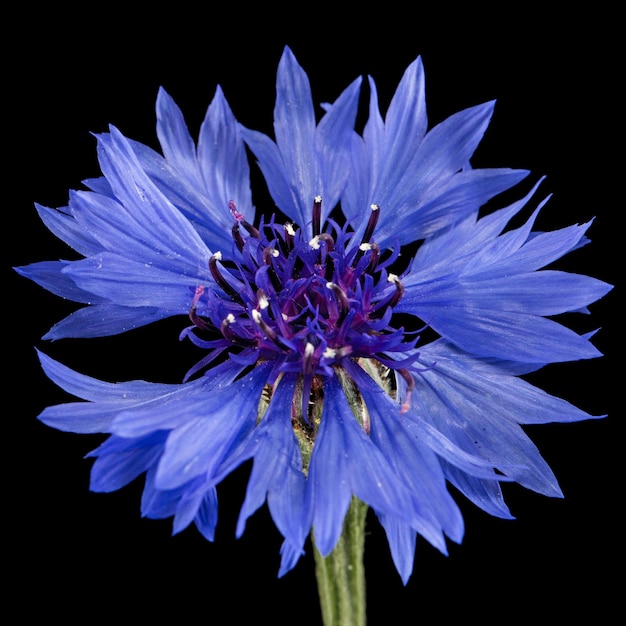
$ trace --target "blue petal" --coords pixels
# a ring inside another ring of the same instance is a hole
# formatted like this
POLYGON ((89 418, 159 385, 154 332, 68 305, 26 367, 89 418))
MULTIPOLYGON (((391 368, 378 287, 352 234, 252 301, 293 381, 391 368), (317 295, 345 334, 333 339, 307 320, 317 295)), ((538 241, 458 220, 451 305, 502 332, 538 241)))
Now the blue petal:
MULTIPOLYGON (((155 229, 148 237, 143 231, 143 225, 139 227, 130 211, 122 206, 114 199, 91 192, 73 192, 70 197, 70 207, 77 222, 83 228, 89 231, 98 242, 101 250, 119 254, 121 250, 130 259, 152 264, 165 269, 183 271, 190 265, 194 266, 200 263, 200 259, 193 259, 173 253, 164 246, 160 236, 167 236, 155 229)), ((209 258, 206 249, 200 258, 209 258)))
MULTIPOLYGON (((406 585, 412 573, 413 568, 416 544, 416 531, 407 524, 403 523, 392 517, 380 514, 378 518, 385 530, 389 546, 394 564, 404 584, 406 585)), ((446 553, 445 549, 441 551, 446 553)))
MULTIPOLYGON (((415 376, 415 389, 412 395, 414 410, 421 420, 427 421, 463 449, 486 459, 506 475, 526 487, 549 496, 562 496, 553 473, 534 445, 520 427, 520 423, 541 423, 547 421, 574 421, 592 417, 562 400, 552 397, 515 377, 489 372, 484 365, 482 370, 473 367, 474 358, 440 341, 431 354, 426 346, 421 352, 420 362, 426 368, 415 376)), ((498 371, 495 362, 491 367, 498 371)))
MULTIPOLYGON (((93 178, 84 179, 82 183, 86 188, 97 193, 111 198, 115 198, 113 191, 110 184, 105 177, 103 175, 93 178)), ((142 144, 138 144, 132 140, 128 139, 129 143, 135 147, 135 145, 144 145, 142 144)), ((146 146, 143 147, 152 153, 158 154, 146 146)), ((162 160, 162 157, 158 157, 162 160)))
MULTIPOLYGON (((522 312, 474 308, 468 303, 447 297, 444 293, 439 301, 432 304, 428 302, 412 308, 411 312, 428 321, 430 326, 439 334, 461 348, 480 357, 494 357, 529 363, 549 363, 594 358, 602 355, 586 338, 552 320, 522 312)), ((399 311, 406 310, 403 306, 399 311)))
MULTIPOLYGON (((401 245, 423 238, 456 221, 479 207, 496 194, 514 185, 529 173, 524 170, 472 170, 461 172, 477 146, 489 122, 494 102, 457 113, 426 133, 427 125, 423 69, 419 58, 405 72, 387 112, 383 131, 377 110, 375 86, 371 80, 370 118, 364 132, 368 162, 360 167, 372 171, 373 189, 369 198, 361 198, 362 210, 372 202, 379 204, 382 210, 375 238, 380 245, 388 245, 397 237, 401 245), (398 218, 402 220, 406 228, 397 229, 398 218)), ((348 200, 349 215, 357 210, 348 200)))
POLYGON ((143 170, 130 144, 116 128, 111 127, 110 134, 98 135, 98 150, 100 165, 117 199, 127 213, 128 228, 132 230, 137 240, 146 241, 160 254, 171 257, 172 262, 177 259, 185 259, 191 263, 207 264, 210 253, 190 223, 160 191, 143 170))
POLYGON ((124 404, 129 401, 142 401, 149 400, 158 395, 162 395, 182 386, 180 385, 152 383, 141 381, 134 381, 119 383, 109 383, 78 373, 41 352, 37 351, 43 370, 52 381, 67 392, 82 399, 96 402, 100 401, 124 404))
POLYGON ((419 282, 422 274, 427 281, 442 275, 448 277, 452 275, 464 276, 475 275, 484 279, 531 272, 547 265, 589 241, 583 236, 591 224, 576 225, 546 233, 533 233, 532 227, 539 212, 549 199, 545 198, 522 227, 501 234, 510 219, 524 207, 534 194, 542 180, 541 178, 524 198, 477 221, 472 216, 443 233, 429 239, 421 246, 412 264, 411 275, 405 279, 407 285, 419 282))
POLYGON ((442 466, 448 481, 475 505, 490 515, 503 519, 513 520, 514 518, 505 502, 500 483, 495 480, 487 480, 467 474, 458 468, 443 459, 442 466))
POLYGON ((523 245, 507 256, 500 254, 496 261, 487 266, 483 265, 483 275, 488 276, 487 272, 500 275, 532 271, 539 269, 560 258, 567 253, 589 243, 589 240, 583 235, 591 225, 591 221, 581 225, 575 225, 547 233, 530 233, 523 245))
POLYGON ((448 288, 441 288, 436 295, 439 300, 445 298, 451 301, 462 302, 464 307, 475 309, 492 309, 514 311, 533 315, 550 316, 581 309, 601 298, 610 290, 611 286, 599 280, 587 276, 552 270, 544 270, 531 273, 503 276, 492 278, 463 279, 448 288))
POLYGON ((383 123, 378 107, 378 98, 374 81, 370 78, 369 118, 365 126, 362 139, 355 134, 351 145, 352 170, 342 201, 342 208, 347 218, 354 222, 356 233, 355 240, 359 240, 367 220, 368 207, 373 203, 382 207, 374 239, 380 246, 389 246, 396 240, 402 245, 433 235, 476 211, 495 195, 513 186, 529 173, 525 170, 495 169, 474 170, 469 167, 469 162, 489 123, 495 103, 492 101, 457 112, 427 132, 427 121, 422 63, 418 57, 406 70, 391 102, 383 123), (404 226, 398 229, 399 221, 404 226))
POLYGON ((282 55, 278 70, 274 120, 275 144, 263 134, 242 128, 243 138, 257 158, 270 192, 277 206, 311 236, 311 213, 314 197, 322 195, 322 219, 326 217, 337 202, 348 175, 349 167, 349 154, 358 101, 360 79, 355 80, 328 109, 317 127, 309 82, 306 74, 298 64, 291 50, 287 47, 282 55))
MULTIPOLYGON (((486 406, 491 405, 496 406, 499 417, 523 424, 568 423, 599 418, 580 409, 565 400, 549 394, 515 375, 510 371, 509 363, 496 360, 480 359, 464 352, 449 343, 440 340, 420 349, 420 362, 426 369, 423 374, 427 377, 433 368, 449 382, 454 384, 466 394, 468 399, 486 406)), ((493 410, 486 412, 492 414, 493 410)))
POLYGON ((431 189, 450 176, 460 171, 469 161, 488 127, 496 101, 490 101, 455 113, 431 129, 425 136, 418 150, 412 157, 412 164, 415 168, 410 177, 406 177, 402 184, 396 185, 387 199, 389 205, 394 206, 394 197, 402 197, 406 196, 405 186, 413 187, 414 183, 409 179, 416 178, 419 182, 419 186, 424 189, 431 189))
MULTIPOLYGON (((138 142, 128 140, 144 171, 169 201, 188 219, 205 243, 208 249, 214 252, 220 250, 230 250, 232 243, 231 229, 232 220, 226 229, 224 223, 231 215, 223 201, 216 208, 210 201, 205 192, 199 189, 180 176, 177 170, 161 155, 150 148, 138 142)), ((245 206, 241 206, 242 211, 246 211, 245 206)), ((102 193, 100 184, 97 189, 102 193)))
POLYGON ((323 412, 310 463, 308 484, 314 506, 313 526, 317 548, 323 556, 327 556, 335 546, 341 534, 343 521, 353 495, 380 513, 389 515, 410 524, 415 521, 412 496, 383 455, 365 433, 352 413, 339 381, 333 376, 325 379, 323 412))
POLYGON ((228 249, 232 243, 230 232, 233 222, 233 217, 229 209, 229 203, 233 201, 239 212, 243 213, 249 222, 254 223, 255 213, 251 198, 249 169, 244 145, 238 125, 220 87, 218 87, 200 128, 197 150, 188 130, 180 110, 165 90, 160 89, 157 100, 157 133, 166 159, 159 157, 140 144, 132 144, 134 150, 146 172, 159 188, 193 223, 207 245, 213 251, 228 249))
POLYGON ((177 505, 185 491, 186 485, 182 488, 171 490, 161 490, 156 487, 155 482, 156 467, 154 466, 147 471, 141 501, 141 513, 143 517, 154 519, 161 519, 175 515, 177 505))
POLYGON ((428 447, 423 438, 418 437, 411 431, 401 413, 398 403, 393 401, 381 388, 358 367, 351 365, 347 370, 357 385, 366 404, 371 423, 370 438, 391 463, 397 475, 411 491, 415 504, 415 523, 411 526, 443 553, 447 552, 443 532, 456 541, 460 541, 463 535, 463 520, 460 512, 453 499, 448 492, 438 456, 428 447))
MULTIPOLYGON (((180 311, 171 311, 154 307, 129 307, 108 303, 102 303, 82 308, 69 315, 52 327, 42 338, 49 340, 56 340, 64 338, 87 338, 109 336, 125 332, 180 313, 180 311)), ((91 302, 99 298, 95 295, 91 302)))
POLYGON ((317 178, 316 158, 314 141, 316 122, 310 86, 307 75, 297 62, 291 50, 286 47, 280 60, 277 73, 276 98, 274 113, 274 132, 285 170, 297 204, 297 212, 294 216, 302 227, 309 220, 313 198, 321 192, 317 178))
POLYGON ((138 407, 145 403, 158 402, 172 394, 189 392, 202 383, 196 382, 177 385, 150 383, 143 381, 133 381, 122 383, 108 383, 78 373, 39 352, 39 356, 43 369, 49 378, 67 392, 90 402, 75 402, 47 407, 38 417, 43 423, 60 430, 82 433, 111 432, 113 421, 119 413, 125 410, 138 407))
POLYGON ((211 210, 208 221, 215 221, 229 234, 234 219, 228 210, 228 203, 233 200, 239 212, 243 213, 248 222, 254 223, 255 213, 251 195, 249 167, 245 147, 239 126, 220 88, 218 87, 201 126, 198 141, 198 164, 206 192, 211 201, 211 210))
POLYGON ((246 520, 267 500, 270 512, 277 527, 291 546, 301 552, 310 530, 311 524, 310 503, 305 500, 306 481, 302 466, 302 459, 299 447, 293 431, 291 420, 292 406, 296 379, 286 374, 275 389, 269 407, 255 432, 244 457, 253 456, 254 462, 246 493, 237 524, 237 537, 241 536, 244 531, 246 520))
MULTIPOLYGON (((198 481, 200 487, 188 488, 184 491, 176 507, 173 523, 172 534, 177 534, 189 526, 195 519, 200 508, 205 500, 206 490, 202 482, 198 481)), ((213 491, 213 488, 209 488, 209 491, 213 491)))
MULTIPOLYGON (((385 118, 385 134, 383 152, 374 193, 375 197, 385 198, 391 195, 408 168, 415 153, 427 132, 428 121, 426 110, 424 68, 421 60, 418 56, 406 69, 390 103, 385 118)), ((370 79, 372 99, 376 98, 374 82, 370 79)), ((371 130, 366 126, 364 137, 373 139, 371 130)), ((370 121, 372 113, 373 100, 370 104, 370 121)))
MULTIPOLYGON (((322 196, 322 220, 326 219, 339 200, 349 174, 349 155, 356 115, 361 79, 357 78, 343 91, 337 99, 327 110, 325 115, 321 119, 316 132, 315 142, 319 165, 319 192, 322 196)), ((307 206, 307 196, 303 196, 307 219, 310 219, 310 200, 307 206)))
POLYGON ((295 566, 300 558, 304 553, 301 546, 295 546, 285 539, 281 546, 280 555, 281 553, 281 563, 278 574, 279 578, 283 576, 295 566))
POLYGON ((456 227, 426 241, 417 254, 409 272, 403 278, 404 296, 395 310, 415 315, 426 321, 436 332, 465 350, 478 355, 530 363, 544 363, 600 357, 587 336, 580 336, 556 322, 541 317, 581 310, 607 293, 611 288, 609 284, 584 276, 554 271, 535 272, 540 261, 547 263, 577 246, 587 227, 572 227, 556 233, 532 236, 532 224, 545 200, 522 227, 500 235, 508 220, 530 199, 538 183, 526 197, 508 208, 477 221, 471 216, 456 227))
POLYGON ((522 180, 530 173, 526 170, 501 169, 481 169, 459 172, 450 178, 448 182, 430 196, 418 188, 411 192, 400 202, 391 206, 394 210, 386 212, 383 204, 380 222, 376 232, 376 241, 382 245, 389 244, 396 238, 403 245, 432 235, 461 220, 478 209, 496 195, 508 189, 522 180), (398 229, 398 219, 402 220, 403 228, 398 229))
MULTIPOLYGON (((260 132, 241 127, 242 137, 255 156, 262 172, 270 194, 276 205, 290 218, 299 223, 305 218, 304 224, 310 219, 309 215, 304 218, 298 207, 299 201, 292 191, 287 173, 284 168, 280 151, 277 145, 266 135, 260 132)), ((311 199, 309 210, 310 213, 313 200, 311 199)))
POLYGON ((160 519, 174 516, 172 534, 180 532, 192 522, 207 540, 213 541, 218 518, 218 506, 217 493, 215 487, 207 484, 202 478, 196 478, 177 489, 169 490, 158 489, 155 484, 155 468, 151 467, 147 473, 141 503, 141 512, 144 517, 160 519))
POLYGON ((116 412, 120 409, 118 405, 104 402, 100 403, 77 402, 56 405, 47 407, 39 414, 38 419, 46 425, 62 431, 79 433, 84 434, 109 432, 116 412))
POLYGON ((156 131, 164 157, 183 179, 199 188, 202 184, 196 153, 195 143, 190 134, 182 113, 169 94, 161 87, 158 91, 156 105, 157 124, 156 131))
POLYGON ((110 438, 101 446, 88 455, 98 457, 91 470, 90 489, 95 492, 110 492, 121 488, 126 485, 153 466, 158 459, 162 451, 165 434, 158 434, 141 440, 120 440, 114 436, 110 438), (117 450, 111 450, 111 442, 117 443, 117 450))
POLYGON ((206 491, 202 501, 194 519, 194 523, 203 536, 210 541, 214 541, 215 530, 218 519, 218 502, 216 489, 213 487, 206 491))
POLYGON ((83 256, 88 256, 101 250, 101 246, 94 238, 91 233, 87 231, 79 225, 71 214, 69 207, 63 207, 58 209, 54 209, 35 204, 38 214, 42 221, 51 232, 83 256))
POLYGON ((408 168, 412 157, 422 141, 427 129, 423 65, 418 57, 405 71, 388 108, 385 125, 379 110, 377 89, 373 78, 369 78, 370 95, 369 106, 369 117, 363 132, 363 141, 356 134, 353 143, 353 158, 355 163, 342 200, 342 208, 347 219, 361 215, 361 220, 354 225, 359 238, 367 220, 367 209, 372 202, 380 202, 389 196, 408 168))
MULTIPOLYGON (((484 259, 485 251, 491 248, 510 220, 514 216, 529 202, 543 180, 541 178, 524 197, 505 208, 493 212, 478 220, 476 212, 449 228, 423 242, 411 265, 411 274, 409 279, 405 278, 405 285, 417 276, 423 274, 431 279, 442 275, 446 276, 455 271, 459 272, 475 259, 484 259)), ((518 229, 519 237, 507 235, 507 247, 500 240, 499 253, 500 257, 506 254, 508 250, 517 250, 527 238, 533 221, 529 220, 523 229, 518 229)), ((483 267, 488 263, 482 262, 483 267)))
POLYGON ((207 399, 222 388, 227 387, 240 372, 243 368, 227 360, 227 362, 211 369, 211 375, 191 382, 177 385, 171 385, 159 394, 144 400, 141 404, 137 403, 125 410, 118 412, 112 424, 112 431, 121 437, 134 438, 144 436, 158 429, 172 429, 185 424, 200 415, 204 414, 204 408, 209 409, 211 405, 207 403, 207 399))
POLYGON ((207 482, 211 480, 219 466, 230 453, 233 446, 245 439, 254 428, 257 418, 259 401, 268 372, 266 367, 260 366, 232 384, 218 386, 206 395, 204 402, 196 400, 180 409, 184 422, 169 434, 156 476, 157 486, 161 489, 173 489, 198 476, 206 476, 207 482))
POLYGON ((151 264, 131 260, 117 254, 106 252, 88 258, 73 262, 64 269, 66 275, 72 279, 78 287, 120 305, 135 307, 158 307, 159 309, 184 314, 188 312, 193 299, 195 288, 199 285, 214 284, 208 269, 190 268, 188 274, 162 269, 151 264))
POLYGON ((70 261, 44 261, 14 268, 17 273, 31 280, 57 296, 77 302, 86 303, 96 302, 102 300, 99 297, 77 286, 70 276, 64 274, 64 270, 70 266, 74 262, 70 261))

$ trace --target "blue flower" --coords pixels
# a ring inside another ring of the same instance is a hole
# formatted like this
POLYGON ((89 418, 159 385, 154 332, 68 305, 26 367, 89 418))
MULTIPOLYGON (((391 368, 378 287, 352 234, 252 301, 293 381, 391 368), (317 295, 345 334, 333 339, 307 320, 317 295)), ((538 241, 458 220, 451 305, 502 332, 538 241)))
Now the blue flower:
POLYGON ((589 223, 549 232, 533 231, 534 220, 548 199, 534 201, 541 179, 515 203, 483 215, 484 204, 527 178, 528 170, 471 168, 470 160, 489 123, 494 102, 467 108, 429 129, 425 103, 423 67, 419 58, 407 68, 383 119, 371 77, 369 115, 361 136, 355 129, 361 81, 355 79, 317 119, 307 76, 287 47, 278 67, 274 139, 238 124, 219 87, 194 144, 178 106, 163 89, 157 97, 157 131, 163 155, 111 129, 96 137, 102 177, 84 182, 88 190, 72 192, 65 208, 36 207, 48 228, 81 256, 77 259, 34 263, 16 270, 59 296, 85 304, 46 333, 45 339, 114 335, 170 316, 188 316, 180 337, 192 342, 202 354, 181 383, 159 384, 142 381, 108 383, 77 373, 40 352, 42 368, 55 383, 80 400, 46 408, 39 419, 60 430, 109 435, 92 454, 91 490, 111 492, 144 475, 141 514, 153 518, 173 517, 174 533, 193 524, 212 541, 218 519, 217 486, 232 471, 250 459, 253 465, 235 533, 243 534, 247 519, 265 503, 284 539, 279 576, 295 566, 312 532, 321 555, 327 556, 337 544, 352 497, 372 508, 386 532, 394 562, 404 583, 411 575, 416 538, 420 535, 445 554, 447 541, 461 542, 464 522, 447 484, 492 515, 511 518, 500 487, 507 480, 548 496, 562 496, 555 476, 523 429, 524 424, 585 420, 593 416, 527 383, 522 376, 547 364, 598 357, 590 332, 580 336, 553 318, 564 312, 582 312, 612 287, 588 276, 544 268, 585 243, 589 223), (255 218, 246 150, 254 155, 281 216, 255 218), (522 225, 509 229, 510 219, 535 205, 522 225))

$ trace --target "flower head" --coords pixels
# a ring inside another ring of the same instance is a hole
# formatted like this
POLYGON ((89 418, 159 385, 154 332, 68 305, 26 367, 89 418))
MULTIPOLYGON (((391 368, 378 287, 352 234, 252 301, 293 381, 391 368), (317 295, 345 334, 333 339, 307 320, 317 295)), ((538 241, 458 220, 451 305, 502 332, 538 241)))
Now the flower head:
POLYGON ((39 418, 49 426, 74 432, 109 435, 93 453, 92 490, 113 491, 144 474, 142 515, 158 518, 173 516, 175 533, 192 523, 211 541, 217 524, 217 485, 235 468, 252 459, 252 468, 236 531, 240 536, 249 517, 265 503, 284 538, 280 575, 296 565, 311 531, 322 556, 334 549, 353 496, 372 508, 386 531, 395 565, 405 583, 412 571, 415 540, 418 534, 446 554, 446 540, 462 541, 464 520, 446 485, 450 484, 491 515, 510 517, 499 485, 509 480, 546 495, 561 496, 557 480, 521 426, 528 424, 583 420, 592 416, 528 383, 520 376, 549 363, 599 357, 587 334, 580 336, 553 318, 562 313, 586 310, 611 288, 595 278, 543 268, 585 243, 589 223, 550 232, 533 232, 533 222, 548 198, 534 201, 541 179, 513 205, 482 215, 484 203, 526 178, 527 170, 471 168, 470 160, 489 122, 494 102, 467 109, 428 129, 421 59, 409 65, 383 118, 379 111, 375 83, 370 79, 369 118, 361 135, 355 129, 360 79, 348 86, 317 120, 307 76, 286 47, 278 68, 273 138, 239 125, 218 87, 195 144, 174 101, 161 89, 157 101, 157 131, 163 155, 127 138, 116 127, 97 137, 102 178, 86 181, 87 190, 72 192, 67 208, 36 207, 47 226, 83 258, 33 264, 16 270, 58 295, 87 305, 53 326, 46 339, 114 335, 172 315, 188 318, 180 336, 202 351, 183 381, 166 385, 146 382, 106 383, 78 373, 40 353, 46 375, 81 401, 48 407, 39 418), (279 213, 255 219, 246 150, 253 152, 279 213), (509 220, 536 203, 523 225, 507 230, 509 220))

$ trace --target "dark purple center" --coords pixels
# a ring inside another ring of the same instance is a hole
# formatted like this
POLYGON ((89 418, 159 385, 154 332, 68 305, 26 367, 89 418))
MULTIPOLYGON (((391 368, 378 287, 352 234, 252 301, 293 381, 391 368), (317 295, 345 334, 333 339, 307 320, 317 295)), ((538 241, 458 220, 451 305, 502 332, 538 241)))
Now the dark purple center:
POLYGON ((392 327, 393 309, 404 293, 400 278, 386 269, 398 258, 398 248, 384 255, 372 239, 381 209, 372 204, 369 220, 360 242, 352 242, 353 234, 329 219, 323 231, 320 221, 322 199, 317 197, 313 203, 312 240, 306 240, 301 230, 290 224, 262 223, 258 229, 249 224, 231 202, 230 209, 234 217, 232 257, 228 258, 218 251, 210 259, 210 270, 219 289, 197 288, 190 314, 195 327, 204 331, 213 331, 217 339, 201 340, 190 328, 184 333, 195 343, 211 351, 191 372, 198 371, 219 354, 226 351, 235 359, 251 365, 259 361, 272 361, 276 363, 275 371, 301 373, 307 378, 332 374, 331 368, 346 358, 372 358, 393 369, 402 370, 404 360, 396 361, 390 353, 404 353, 414 348, 418 337, 406 342, 404 329, 392 327))

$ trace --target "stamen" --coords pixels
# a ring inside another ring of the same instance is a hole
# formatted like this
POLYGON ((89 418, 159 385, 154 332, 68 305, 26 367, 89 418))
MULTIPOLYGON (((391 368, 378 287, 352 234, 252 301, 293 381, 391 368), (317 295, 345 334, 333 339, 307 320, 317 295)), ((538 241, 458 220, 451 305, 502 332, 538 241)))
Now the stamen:
POLYGON ((372 236, 376 227, 380 214, 380 206, 375 204, 370 205, 371 211, 369 219, 362 239, 362 243, 368 243, 372 236))
POLYGON ((260 238, 260 234, 258 230, 248 222, 245 219, 244 215, 237 210, 236 206, 234 201, 230 200, 228 204, 229 209, 235 220, 237 224, 241 223, 246 230, 252 237, 256 238, 260 238))
POLYGON ((224 337, 233 343, 239 343, 239 337, 230 328, 231 324, 234 324, 236 320, 235 316, 230 312, 222 322, 220 326, 220 330, 224 337))
POLYGON ((314 237, 321 233, 321 211, 322 197, 318 194, 314 199, 313 207, 312 212, 312 231, 314 237))
POLYGON ((294 239, 296 232, 291 223, 287 223, 284 225, 285 241, 287 251, 292 251, 294 243, 294 239))
POLYGON ((280 252, 276 248, 268 247, 264 248, 262 255, 263 261, 265 265, 271 265, 271 257, 276 258, 280 256, 280 252))
POLYGON ((372 273, 376 268, 378 264, 380 257, 380 247, 377 243, 373 242, 374 243, 361 243, 358 250, 364 253, 370 251, 370 258, 369 263, 365 271, 367 273, 372 273))
POLYGON ((242 252, 244 247, 244 241, 241 235, 238 222, 236 222, 233 226, 231 230, 232 235, 236 245, 239 251, 242 252))
POLYGON ((319 242, 323 241, 325 244, 327 252, 332 252, 334 249, 335 242, 332 236, 327 233, 322 233, 316 237, 318 244, 315 249, 319 249, 319 242))
POLYGON ((245 219, 243 215, 237 210, 235 202, 231 199, 228 204, 228 207, 236 222, 243 222, 245 219))
POLYGON ((205 287, 203 286, 197 286, 195 290, 194 296, 192 300, 191 308, 195 310, 197 306, 198 301, 205 291, 205 287))
POLYGON ((268 267, 268 275, 273 289, 278 292, 281 290, 281 281, 276 272, 272 259, 280 257, 280 251, 267 245, 262 252, 262 256, 263 264, 268 267))
POLYGON ((225 279, 219 270, 217 265, 217 261, 221 261, 222 255, 220 251, 218 251, 212 255, 209 261, 209 267, 211 274, 219 286, 230 296, 237 301, 242 302, 240 295, 225 279))
POLYGON ((278 347, 282 350, 286 347, 280 342, 280 339, 276 332, 263 320, 261 313, 257 310, 253 308, 251 315, 254 321, 259 327, 259 328, 264 335, 278 347))
POLYGON ((353 350, 351 345, 345 345, 335 350, 335 358, 338 360, 343 358, 352 354, 353 350))
POLYGON ((370 240, 376 227, 380 213, 380 207, 376 204, 370 205, 371 211, 369 219, 360 244, 352 264, 355 269, 364 252, 368 250, 367 244, 370 244, 370 240))
POLYGON ((200 298, 205 291, 205 286, 197 286, 194 295, 190 309, 188 314, 190 319, 195 326, 204 330, 209 330, 210 328, 208 324, 201 318, 197 314, 197 304, 200 298))
POLYGON ((375 243, 371 243, 367 245, 371 246, 370 247, 370 261, 368 267, 366 271, 369 273, 374 272, 378 264, 380 257, 380 246, 375 243))
POLYGON ((389 301, 388 306, 395 307, 404 294, 404 288, 402 284, 397 275, 390 273, 387 280, 394 283, 396 288, 395 292, 389 301))
POLYGON ((346 314, 350 309, 350 303, 347 295, 340 286, 335 283, 331 282, 327 282, 326 285, 327 288, 332 291, 336 299, 340 309, 338 320, 339 324, 346 314))
POLYGON ((248 233, 254 238, 259 239, 261 238, 259 230, 257 229, 252 225, 246 221, 243 221, 242 224, 248 233))
POLYGON ((305 374, 311 374, 314 369, 314 363, 313 359, 315 350, 315 348, 313 344, 309 342, 306 343, 303 358, 303 368, 305 374))
POLYGON ((258 289, 257 292, 257 299, 258 305, 261 310, 263 310, 269 307, 269 300, 264 290, 262 289, 258 289))
POLYGON ((336 355, 336 350, 329 347, 328 347, 324 350, 323 355, 323 357, 329 359, 334 359, 336 355))

